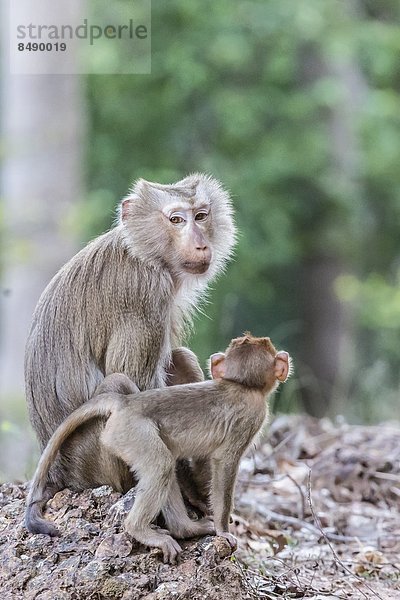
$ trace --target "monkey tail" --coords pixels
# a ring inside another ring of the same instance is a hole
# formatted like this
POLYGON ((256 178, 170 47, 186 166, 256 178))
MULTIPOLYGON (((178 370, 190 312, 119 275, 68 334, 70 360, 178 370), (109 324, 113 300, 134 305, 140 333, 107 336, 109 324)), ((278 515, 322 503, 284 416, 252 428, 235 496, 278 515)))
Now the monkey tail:
POLYGON ((77 409, 64 420, 53 434, 42 454, 31 485, 27 500, 27 506, 25 516, 25 525, 31 533, 44 534, 55 536, 59 535, 58 529, 48 521, 43 518, 43 508, 50 495, 47 491, 48 476, 50 468, 54 461, 61 446, 68 437, 74 432, 76 428, 92 418, 99 417, 108 417, 112 411, 118 404, 118 400, 111 397, 103 397, 105 398, 90 400, 77 409))

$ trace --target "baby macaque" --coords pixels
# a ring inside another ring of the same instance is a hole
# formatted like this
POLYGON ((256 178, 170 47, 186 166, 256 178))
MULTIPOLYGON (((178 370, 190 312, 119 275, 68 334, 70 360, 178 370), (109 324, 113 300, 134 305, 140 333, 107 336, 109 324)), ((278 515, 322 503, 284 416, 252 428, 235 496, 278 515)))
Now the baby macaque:
POLYGON ((114 374, 105 379, 97 395, 72 413, 55 431, 43 453, 33 480, 27 503, 26 523, 29 531, 57 535, 56 527, 39 516, 32 520, 30 512, 35 503, 42 501, 49 470, 62 444, 75 429, 90 419, 101 416, 108 418, 100 438, 102 442, 112 454, 126 463, 139 481, 134 504, 125 521, 126 530, 138 541, 147 546, 161 548, 165 562, 175 562, 181 549, 176 539, 191 537, 213 533, 225 537, 233 549, 237 541, 229 532, 229 522, 235 483, 240 459, 261 428, 267 416, 266 397, 274 391, 280 382, 286 380, 290 372, 290 357, 286 351, 277 352, 268 337, 258 338, 247 334, 231 342, 225 353, 212 354, 210 361, 213 380, 139 392, 124 374, 114 374), (213 519, 204 518, 196 521, 189 518, 176 477, 176 460, 186 458, 211 461, 211 508, 213 519), (167 530, 155 528, 152 523, 161 511, 164 517, 167 530), (110 389, 124 389, 135 393, 124 395, 106 389, 110 378, 110 389))

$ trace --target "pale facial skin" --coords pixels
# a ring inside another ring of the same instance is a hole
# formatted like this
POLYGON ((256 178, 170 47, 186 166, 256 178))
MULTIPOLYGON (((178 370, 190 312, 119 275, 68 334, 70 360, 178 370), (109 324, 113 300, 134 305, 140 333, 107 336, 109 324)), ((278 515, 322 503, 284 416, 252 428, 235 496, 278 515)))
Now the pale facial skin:
POLYGON ((192 206, 184 202, 167 205, 163 210, 163 214, 172 228, 172 232, 177 248, 182 248, 184 256, 183 258, 182 267, 186 272, 194 274, 201 274, 207 271, 212 258, 212 253, 208 243, 207 229, 210 216, 210 207, 204 204, 197 206, 192 206))

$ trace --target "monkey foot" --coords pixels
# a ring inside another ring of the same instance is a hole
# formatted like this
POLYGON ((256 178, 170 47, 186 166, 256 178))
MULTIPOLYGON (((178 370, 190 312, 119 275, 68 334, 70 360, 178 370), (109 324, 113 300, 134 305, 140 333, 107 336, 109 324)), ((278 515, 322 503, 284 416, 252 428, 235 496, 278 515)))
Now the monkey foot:
POLYGON ((195 537, 205 535, 215 534, 215 528, 214 524, 212 520, 208 518, 203 518, 196 521, 190 521, 180 524, 176 527, 171 527, 171 532, 175 537, 179 539, 183 539, 195 537))
POLYGON ((213 519, 207 516, 203 518, 195 522, 195 523, 201 532, 199 535, 203 535, 214 534, 215 532, 215 527, 213 519))
POLYGON ((163 534, 162 536, 162 540, 158 546, 163 552, 163 559, 164 563, 175 564, 180 553, 181 553, 182 549, 176 540, 170 536, 163 534))
POLYGON ((178 543, 170 534, 167 530, 151 527, 143 529, 137 529, 125 521, 126 529, 131 536, 140 543, 146 546, 158 548, 162 551, 164 564, 165 563, 175 564, 178 556, 182 550, 178 543))

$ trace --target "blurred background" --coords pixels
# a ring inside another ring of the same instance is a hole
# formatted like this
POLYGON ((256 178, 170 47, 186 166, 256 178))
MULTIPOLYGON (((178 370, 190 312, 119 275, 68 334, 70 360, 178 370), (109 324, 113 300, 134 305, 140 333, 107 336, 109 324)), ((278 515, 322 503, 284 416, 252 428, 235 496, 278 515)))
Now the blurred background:
POLYGON ((296 374, 274 399, 274 411, 305 411, 315 416, 344 414, 351 422, 375 422, 399 418, 400 310, 400 5, 397 0, 207 0, 152 1, 152 75, 10 76, 7 61, 3 59, 0 83, 2 92, 0 235, 0 480, 30 477, 38 454, 28 422, 23 393, 23 350, 32 312, 42 290, 61 265, 89 240, 112 226, 116 205, 138 176, 163 183, 174 182, 193 170, 206 171, 220 179, 233 195, 240 235, 235 259, 214 286, 189 342, 202 361, 244 330, 271 336, 278 347, 288 350, 294 358, 296 374))

